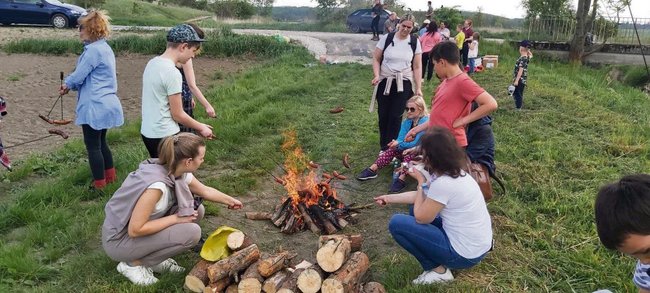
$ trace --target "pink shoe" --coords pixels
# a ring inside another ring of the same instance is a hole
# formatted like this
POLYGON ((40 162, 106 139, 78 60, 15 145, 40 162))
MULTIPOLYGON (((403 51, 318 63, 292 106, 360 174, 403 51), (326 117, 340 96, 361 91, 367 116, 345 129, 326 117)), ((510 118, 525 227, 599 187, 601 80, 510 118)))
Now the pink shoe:
POLYGON ((11 163, 7 155, 4 151, 0 150, 0 164, 1 164, 5 167, 10 171, 12 171, 11 164, 11 163))

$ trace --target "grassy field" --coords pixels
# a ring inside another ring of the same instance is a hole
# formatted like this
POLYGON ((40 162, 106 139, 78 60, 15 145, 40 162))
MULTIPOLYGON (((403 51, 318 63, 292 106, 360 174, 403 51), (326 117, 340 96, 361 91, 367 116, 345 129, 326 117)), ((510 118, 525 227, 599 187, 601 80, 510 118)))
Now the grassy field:
MULTIPOLYGON (((495 70, 475 75, 475 79, 499 100, 500 108, 494 115, 498 170, 505 179, 508 193, 491 201, 488 206, 493 219, 496 247, 481 264, 472 269, 456 272, 457 280, 451 284, 438 286, 412 286, 410 281, 421 272, 418 263, 390 240, 384 245, 394 249, 370 250, 373 278, 385 284, 389 292, 468 292, 481 291, 504 292, 588 292, 605 287, 618 292, 635 291, 631 280, 633 260, 604 249, 598 242, 593 221, 593 200, 598 187, 623 175, 649 170, 650 99, 637 89, 605 81, 606 69, 576 68, 535 58, 529 66, 529 85, 525 94, 525 110, 516 112, 512 101, 505 93, 511 73, 515 50, 506 46, 483 42, 482 53, 500 55, 500 66, 495 70)), ((207 182, 231 194, 258 193, 270 179, 265 170, 273 170, 282 158, 279 148, 282 130, 294 129, 306 153, 317 162, 339 157, 346 151, 355 159, 353 173, 363 169, 377 151, 376 113, 367 113, 371 67, 353 64, 303 66, 315 60, 304 50, 294 49, 203 92, 219 110, 220 120, 208 120, 199 113, 199 119, 214 126, 219 141, 209 142, 205 166, 214 171, 207 182), (347 111, 335 116, 327 112, 334 105, 343 105, 347 111)), ((99 244, 99 227, 103 219, 103 206, 118 185, 109 185, 104 196, 90 193, 84 187, 90 179, 83 142, 76 140, 50 154, 32 157, 17 164, 14 173, 0 173, 0 249, 0 291, 106 292, 125 291, 142 292, 181 291, 183 275, 163 275, 160 283, 148 288, 135 287, 115 272, 115 263, 105 256, 99 244)), ((138 124, 134 123, 108 133, 121 179, 147 155, 140 141, 138 124)), ((358 189, 350 196, 357 201, 385 192, 357 185, 358 189)), ((177 260, 187 267, 196 261, 195 254, 185 254, 177 260)), ((429 97, 438 82, 426 84, 425 91, 429 97)), ((391 209, 375 209, 388 220, 391 209)), ((389 172, 382 172, 378 181, 389 182, 389 172)), ((386 229, 386 221, 372 224, 376 229, 386 229)), ((219 208, 210 207, 211 214, 219 215, 219 208)))
POLYGON ((203 16, 211 16, 212 12, 198 10, 186 7, 170 6, 162 6, 144 1, 128 0, 111 0, 104 3, 101 8, 108 11, 112 19, 111 23, 115 25, 161 26, 171 26, 192 19, 203 16))

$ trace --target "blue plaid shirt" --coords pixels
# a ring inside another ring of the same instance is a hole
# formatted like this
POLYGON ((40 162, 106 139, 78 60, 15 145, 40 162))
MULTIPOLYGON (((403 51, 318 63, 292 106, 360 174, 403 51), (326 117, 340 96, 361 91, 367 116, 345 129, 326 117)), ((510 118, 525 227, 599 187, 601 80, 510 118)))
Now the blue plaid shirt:
POLYGON ((78 125, 87 124, 95 130, 107 129, 123 125, 124 119, 121 103, 117 95, 116 63, 113 51, 103 38, 95 42, 84 44, 84 50, 77 62, 76 69, 65 79, 65 83, 69 89, 78 91, 75 124, 78 125))

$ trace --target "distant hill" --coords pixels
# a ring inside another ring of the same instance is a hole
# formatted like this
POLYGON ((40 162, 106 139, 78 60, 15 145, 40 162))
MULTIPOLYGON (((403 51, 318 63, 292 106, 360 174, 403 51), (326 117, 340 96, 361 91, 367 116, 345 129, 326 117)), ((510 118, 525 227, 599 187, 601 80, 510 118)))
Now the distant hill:
MULTIPOLYGON (((278 21, 299 22, 312 22, 317 20, 316 8, 312 7, 303 7, 281 6, 273 7, 272 12, 272 18, 278 21)), ((482 13, 480 17, 476 20, 477 12, 461 11, 462 16, 465 18, 473 18, 475 22, 475 26, 480 27, 484 26, 489 27, 518 28, 522 26, 524 20, 521 18, 517 18, 513 19, 490 14, 482 13)), ((424 11, 413 11, 417 18, 424 18, 424 11)))

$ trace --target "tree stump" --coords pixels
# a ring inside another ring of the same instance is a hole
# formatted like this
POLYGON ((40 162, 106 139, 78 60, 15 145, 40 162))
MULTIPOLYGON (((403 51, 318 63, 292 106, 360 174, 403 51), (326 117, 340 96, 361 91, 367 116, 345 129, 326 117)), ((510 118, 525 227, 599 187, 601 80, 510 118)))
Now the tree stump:
POLYGON ((247 268, 241 276, 240 281, 238 287, 238 292, 245 293, 257 293, 261 292, 264 279, 260 274, 258 270, 258 267, 260 263, 260 259, 247 268))
POLYGON ((243 270, 259 259, 260 256, 260 252, 256 244, 254 244, 246 248, 236 252, 227 258, 221 260, 213 264, 208 267, 208 275, 210 280, 214 282, 228 276, 237 274, 239 271, 243 270))
POLYGON ((326 272, 333 272, 339 269, 347 260, 351 252, 351 248, 350 241, 345 238, 339 238, 337 239, 331 239, 326 242, 318 251, 316 256, 317 262, 322 269, 326 272))
POLYGON ((209 266, 213 264, 214 262, 207 261, 202 258, 191 270, 185 278, 185 282, 184 284, 187 289, 193 292, 203 292, 205 288, 209 283, 209 279, 207 270, 209 266))
POLYGON ((324 272, 318 265, 314 265, 311 267, 306 269, 302 272, 298 278, 297 283, 298 288, 304 293, 314 293, 318 292, 321 288, 322 283, 325 276, 324 272))
POLYGON ((369 260, 366 254, 362 252, 354 252, 344 266, 325 280, 322 285, 322 293, 341 293, 358 292, 359 281, 368 269, 370 264, 369 260))
POLYGON ((251 238, 240 231, 235 231, 228 235, 227 240, 227 245, 231 250, 236 251, 240 250, 249 246, 253 244, 253 242, 251 238))

